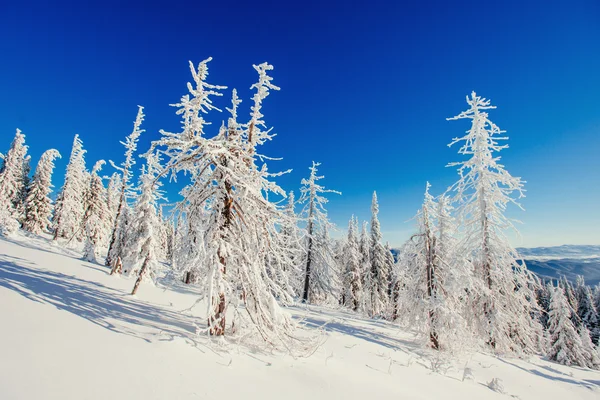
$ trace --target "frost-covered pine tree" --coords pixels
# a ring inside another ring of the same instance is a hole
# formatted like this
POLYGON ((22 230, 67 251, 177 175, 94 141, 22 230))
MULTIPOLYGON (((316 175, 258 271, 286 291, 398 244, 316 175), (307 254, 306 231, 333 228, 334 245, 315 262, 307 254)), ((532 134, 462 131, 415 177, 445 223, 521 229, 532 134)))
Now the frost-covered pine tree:
MULTIPOLYGON (((302 294, 302 302, 310 302, 311 280, 316 278, 311 268, 317 258, 323 258, 328 256, 325 254, 318 254, 318 248, 315 244, 318 233, 328 229, 331 225, 327 217, 327 213, 325 206, 329 201, 324 195, 328 193, 332 193, 342 195, 339 191, 327 189, 317 182, 325 177, 318 175, 318 168, 321 164, 313 161, 311 168, 309 166, 310 174, 308 179, 302 179, 300 192, 302 193, 298 203, 305 205, 301 214, 306 220, 306 261, 304 275, 304 282, 302 294)), ((326 253, 330 253, 331 249, 321 248, 326 253)), ((313 286, 320 284, 313 282, 313 286)))
POLYGON ((84 259, 90 262, 96 263, 99 251, 99 247, 103 245, 107 237, 108 224, 110 221, 106 198, 106 191, 99 173, 105 163, 105 160, 100 160, 93 167, 90 178, 90 184, 86 194, 85 200, 86 208, 82 223, 82 228, 85 233, 84 259))
POLYGON ((550 360, 566 365, 575 365, 584 367, 588 366, 589 355, 582 342, 581 338, 571 320, 572 310, 561 287, 554 287, 551 296, 551 301, 549 317, 549 326, 548 330, 549 338, 549 350, 547 355, 550 360))
MULTIPOLYGON (((55 206, 55 210, 53 216, 53 227, 54 231, 53 240, 60 238, 66 238, 70 239, 79 232, 83 222, 85 207, 85 197, 88 191, 89 181, 88 173, 86 169, 84 156, 86 152, 83 148, 83 144, 78 135, 75 135, 71 153, 65 176, 64 184, 58 196, 55 206)), ((79 240, 85 235, 77 235, 75 239, 79 240)))
POLYGON ((394 278, 393 270, 395 267, 395 262, 394 255, 388 241, 386 243, 384 248, 385 252, 385 259, 386 267, 389 272, 389 279, 387 291, 388 301, 392 301, 392 293, 394 278))
POLYGON ((287 277, 288 292, 290 291, 296 296, 301 296, 304 273, 303 269, 304 265, 304 251, 302 247, 303 240, 298 225, 298 218, 295 211, 295 204, 296 204, 294 192, 290 191, 288 194, 288 201, 285 210, 285 218, 282 222, 281 231, 283 246, 287 251, 290 264, 282 266, 283 272, 287 277))
POLYGON ((23 229, 36 234, 40 234, 48 231, 53 208, 53 204, 50 195, 53 187, 51 181, 52 174, 54 169, 54 160, 61 157, 59 152, 53 148, 43 153, 37 165, 34 176, 30 184, 27 197, 25 203, 25 217, 23 225, 23 229))
POLYGON ((358 241, 360 260, 361 291, 360 302, 361 302, 360 309, 369 316, 374 316, 373 311, 373 304, 376 304, 378 296, 377 297, 376 283, 372 271, 370 257, 370 238, 368 232, 368 222, 363 220, 358 241))
POLYGON ((22 225, 25 219, 25 203, 29 192, 29 188, 31 181, 30 175, 31 169, 31 156, 27 155, 23 161, 23 165, 22 174, 23 172, 21 190, 17 197, 18 199, 15 205, 15 209, 17 210, 17 215, 22 225))
POLYGON ((342 288, 343 292, 342 299, 342 304, 355 311, 358 311, 360 305, 362 293, 361 280, 361 255, 359 245, 359 240, 357 236, 358 226, 358 221, 353 215, 349 222, 347 238, 344 248, 343 266, 344 270, 342 288))
POLYGON ((587 359, 587 367, 593 369, 600 370, 600 356, 595 345, 594 345, 592 341, 590 332, 584 324, 580 328, 579 333, 584 351, 587 359))
POLYGON ((462 237, 458 247, 459 254, 463 254, 471 263, 475 274, 471 310, 476 319, 474 328, 481 339, 497 353, 510 352, 534 353, 537 348, 536 334, 538 330, 531 326, 531 316, 535 303, 529 300, 535 298, 531 284, 531 275, 524 264, 517 263, 518 254, 509 243, 505 233, 509 229, 515 229, 513 223, 504 214, 508 204, 512 203, 520 206, 513 195, 524 196, 522 179, 510 175, 499 162, 500 158, 496 153, 506 148, 501 142, 507 139, 499 127, 489 120, 487 110, 495 108, 488 100, 473 93, 467 100, 469 109, 448 120, 469 119, 472 125, 465 135, 454 139, 449 146, 463 142, 458 154, 468 156, 467 160, 449 164, 457 167, 461 179, 451 188, 455 193, 459 221, 462 227, 462 237))
POLYGON ((113 227, 115 222, 119 204, 121 187, 121 176, 118 172, 114 172, 111 176, 108 183, 107 188, 107 206, 110 216, 110 222, 109 226, 113 227))
POLYGON ((185 95, 176 106, 183 119, 181 133, 161 132, 164 137, 153 145, 162 147, 167 159, 166 170, 174 175, 180 171, 187 171, 193 178, 192 184, 186 188, 184 201, 178 207, 185 211, 188 225, 203 232, 203 270, 199 282, 208 300, 207 320, 209 334, 220 337, 227 332, 243 330, 256 333, 271 345, 289 345, 294 325, 289 315, 283 312, 276 301, 291 297, 272 277, 280 275, 278 269, 286 260, 287 254, 281 246, 282 241, 279 229, 284 212, 267 198, 267 193, 285 197, 285 192, 270 179, 278 175, 269 172, 265 163, 256 164, 268 158, 256 153, 258 146, 273 138, 270 129, 266 129, 262 111, 262 103, 271 90, 278 90, 268 73, 273 67, 266 63, 253 66, 259 75, 259 81, 250 88, 255 90, 250 121, 246 124, 237 123, 237 105, 239 101, 235 94, 228 124, 224 126, 213 136, 208 136, 204 129, 208 124, 203 115, 215 109, 211 97, 220 95, 224 87, 206 83, 210 58, 200 63, 197 68, 190 62, 190 68, 194 81, 187 86, 191 95, 185 95), (267 255, 275 262, 267 264, 267 255))
POLYGON ((577 298, 573 284, 563 275, 558 281, 558 285, 562 288, 567 299, 567 301, 572 310, 571 318, 574 325, 577 329, 581 326, 582 322, 577 312, 579 308, 577 298))
POLYGON ((123 263, 129 266, 128 270, 137 272, 137 278, 131 294, 135 295, 142 281, 146 278, 153 283, 158 265, 157 252, 160 247, 159 238, 157 234, 163 222, 157 214, 158 199, 163 198, 160 188, 161 184, 158 179, 162 171, 158 153, 149 153, 143 156, 147 159, 140 178, 139 195, 133 210, 133 216, 130 224, 128 244, 123 250, 124 258, 123 263))
POLYGON ((455 347, 468 341, 469 337, 467 326, 463 313, 462 299, 464 295, 463 284, 466 274, 458 264, 449 255, 448 248, 450 243, 447 237, 450 230, 450 220, 445 216, 441 218, 439 213, 444 211, 429 192, 430 185, 427 183, 423 205, 417 215, 419 231, 409 239, 414 244, 404 249, 414 253, 402 256, 402 260, 406 262, 405 269, 406 286, 401 301, 405 308, 405 316, 409 325, 416 328, 423 336, 428 346, 437 349, 447 349, 455 347), (442 246, 442 241, 447 241, 442 246))
POLYGON ((125 159, 120 166, 115 165, 114 162, 110 161, 111 165, 121 173, 121 184, 119 194, 118 202, 116 206, 116 212, 111 230, 107 256, 105 262, 105 266, 113 266, 118 258, 122 256, 122 249, 126 239, 123 235, 125 231, 120 225, 124 225, 123 210, 127 203, 128 192, 131 190, 132 168, 135 164, 135 160, 134 155, 137 150, 137 145, 140 135, 145 131, 140 127, 145 117, 142 106, 138 106, 138 111, 132 132, 122 144, 125 148, 125 159))
POLYGON ((387 310, 389 306, 390 271, 385 249, 382 243, 382 235, 378 216, 379 212, 379 207, 376 192, 373 193, 371 209, 372 215, 370 229, 370 248, 369 252, 370 256, 372 301, 371 306, 371 315, 375 316, 384 314, 387 310))
POLYGON ((21 209, 22 195, 25 189, 24 175, 26 177, 25 166, 28 158, 27 154, 28 146, 25 145, 25 136, 18 128, 10 148, 4 158, 3 168, 0 174, 0 233, 5 234, 10 234, 19 228, 19 221, 23 217, 20 215, 21 209))
POLYGON ((583 324, 588 330, 594 343, 597 343, 600 335, 600 327, 598 319, 598 312, 594 304, 592 291, 590 287, 586 285, 583 276, 577 278, 577 285, 575 290, 578 306, 577 313, 583 324))
POLYGON ((536 291, 536 296, 537 302, 540 308, 540 322, 545 329, 549 328, 548 327, 548 318, 550 307, 550 299, 553 286, 551 282, 545 283, 541 282, 536 291))

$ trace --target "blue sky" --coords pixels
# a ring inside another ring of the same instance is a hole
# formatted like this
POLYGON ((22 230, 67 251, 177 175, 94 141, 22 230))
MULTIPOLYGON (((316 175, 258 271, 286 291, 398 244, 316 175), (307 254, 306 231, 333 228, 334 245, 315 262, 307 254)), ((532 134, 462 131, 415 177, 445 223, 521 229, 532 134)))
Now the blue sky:
MULTIPOLYGON (((330 2, 168 2, 161 6, 141 2, 135 6, 106 1, 101 3, 29 2, 23 6, 10 1, 0 3, 0 146, 5 152, 17 126, 25 133, 35 163, 42 151, 53 146, 63 153, 53 181, 60 186, 74 133, 79 133, 88 151, 88 165, 99 159, 122 160, 123 147, 118 142, 130 132, 138 104, 145 106, 147 116, 141 146, 145 150, 161 129, 176 131, 180 121, 169 104, 179 100, 191 78, 187 62, 211 57, 209 81, 230 87, 218 105, 225 107, 231 88, 237 88, 244 100, 242 113, 249 112, 250 86, 257 78, 251 65, 266 61, 274 65, 274 82, 283 89, 267 99, 264 110, 265 120, 279 135, 263 149, 266 154, 284 159, 270 165, 270 170, 293 168, 293 172, 278 181, 287 190, 296 189, 313 160, 321 162, 326 186, 342 191, 344 196, 331 196, 330 218, 344 229, 351 214, 368 220, 372 190, 379 192, 383 237, 398 246, 413 229, 412 217, 420 205, 426 181, 432 182, 434 195, 441 193, 458 178, 455 170, 444 166, 460 159, 455 149, 445 146, 469 127, 465 121, 445 121, 466 108, 465 96, 473 90, 498 106, 490 118, 508 132, 510 148, 501 154, 508 171, 527 180, 526 212, 511 210, 510 215, 521 220, 522 239, 513 239, 516 245, 600 244, 600 3, 592 1, 460 2, 429 1, 425 2, 358 1, 330 2)), ((215 130, 223 116, 212 114, 215 130)))

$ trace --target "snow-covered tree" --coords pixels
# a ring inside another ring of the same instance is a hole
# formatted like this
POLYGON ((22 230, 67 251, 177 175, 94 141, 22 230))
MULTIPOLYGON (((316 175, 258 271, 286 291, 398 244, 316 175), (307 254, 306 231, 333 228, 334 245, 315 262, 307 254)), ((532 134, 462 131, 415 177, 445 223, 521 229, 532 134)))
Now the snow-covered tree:
POLYGON ((78 241, 84 236, 81 228, 83 221, 85 209, 85 197, 88 191, 89 183, 88 173, 86 169, 84 156, 86 152, 83 148, 83 144, 78 135, 75 135, 71 153, 65 176, 64 184, 58 196, 55 206, 53 217, 54 240, 61 238, 66 238, 71 239, 75 234, 78 241), (76 233, 82 231, 79 235, 76 233))
POLYGON ((540 308, 540 322, 545 329, 549 328, 548 327, 548 317, 550 309, 550 302, 553 286, 551 282, 547 282, 545 285, 542 281, 538 287, 536 291, 536 296, 537 302, 540 308))
POLYGON ((371 311, 371 315, 380 315, 388 310, 389 303, 390 277, 390 272, 386 251, 382 243, 382 235, 378 216, 379 212, 379 207, 376 192, 373 192, 371 210, 372 214, 370 228, 370 245, 371 283, 372 298, 371 311))
POLYGON ((203 232, 204 253, 202 259, 203 272, 200 283, 208 300, 208 333, 217 336, 225 335, 228 315, 233 318, 230 328, 234 331, 245 328, 258 334, 266 341, 274 345, 288 345, 294 325, 290 316, 281 310, 276 300, 290 297, 280 285, 270 277, 280 274, 267 266, 280 268, 288 254, 281 246, 282 240, 279 229, 279 224, 285 213, 267 198, 267 192, 285 197, 285 192, 270 179, 278 174, 269 173, 265 163, 256 164, 267 159, 256 152, 258 146, 273 138, 270 129, 266 129, 261 110, 263 101, 271 90, 278 90, 268 73, 273 67, 266 63, 253 66, 259 75, 259 81, 250 88, 256 90, 251 109, 251 120, 246 124, 237 123, 237 108, 239 101, 235 93, 227 127, 223 125, 216 135, 209 137, 204 130, 208 123, 203 116, 215 108, 210 97, 221 95, 222 86, 206 83, 210 58, 200 63, 197 69, 190 63, 194 82, 187 85, 191 95, 185 95, 176 106, 183 119, 181 133, 161 132, 163 136, 154 146, 160 146, 167 158, 166 170, 174 175, 180 171, 188 172, 193 180, 186 190, 183 202, 178 207, 185 212, 188 225, 203 232), (275 262, 266 264, 267 255, 275 262))
POLYGON ((585 284, 583 276, 577 278, 577 285, 575 291, 578 306, 577 313, 583 324, 588 330, 594 343, 597 343, 600 336, 600 325, 598 319, 598 312, 594 304, 593 296, 591 288, 585 284))
POLYGON ((9 150, 4 158, 3 168, 0 174, 0 233, 9 234, 17 230, 19 226, 19 222, 22 218, 22 196, 25 190, 25 186, 26 167, 28 158, 27 153, 28 147, 25 143, 25 136, 18 128, 9 150))
POLYGON ((597 348, 593 343, 591 337, 590 332, 584 324, 580 328, 579 333, 581 340, 582 345, 587 359, 587 367, 593 369, 600 370, 600 355, 597 348))
POLYGON ((302 287, 304 275, 303 269, 304 265, 304 251, 302 247, 302 238, 298 224, 298 218, 295 211, 295 204, 296 204, 294 192, 289 191, 287 205, 285 209, 285 216, 281 226, 281 234, 284 248, 287 249, 290 265, 282 265, 282 272, 287 278, 284 284, 289 286, 288 291, 290 291, 296 296, 302 295, 302 287))
POLYGON ((116 217, 118 210, 122 182, 120 173, 114 172, 111 176, 108 183, 107 188, 107 207, 110 214, 110 222, 109 226, 113 227, 115 222, 116 217))
POLYGON ((51 181, 52 174, 54 169, 54 160, 61 157, 59 152, 53 148, 43 153, 37 165, 34 176, 30 184, 27 197, 25 203, 25 219, 23 224, 23 228, 28 231, 34 233, 39 234, 47 231, 49 226, 53 208, 53 204, 50 195, 53 187, 51 181))
POLYGON ((124 222, 121 216, 123 209, 127 202, 127 198, 132 188, 131 180, 133 175, 132 168, 135 164, 135 160, 134 155, 137 150, 137 146, 140 135, 145 131, 140 127, 145 117, 142 106, 138 106, 138 112, 134 124, 133 131, 122 144, 125 148, 125 160, 118 167, 112 160, 108 160, 114 168, 121 172, 121 186, 119 192, 119 197, 110 237, 107 256, 105 262, 105 266, 113 266, 118 258, 122 256, 122 249, 126 238, 118 235, 124 231, 118 226, 124 222))
POLYGON ((531 315, 536 303, 529 301, 535 297, 530 284, 532 278, 524 263, 518 263, 518 253, 508 242, 505 232, 509 229, 515 229, 513 223, 504 214, 508 204, 512 203, 520 206, 513 195, 524 196, 522 179, 510 175, 499 162, 500 157, 495 154, 506 148, 507 144, 499 144, 507 139, 500 128, 488 119, 487 110, 495 108, 488 100, 473 94, 467 98, 469 109, 448 120, 471 119, 471 127, 464 136, 454 139, 449 146, 463 142, 458 153, 467 156, 467 160, 449 164, 457 167, 461 179, 451 188, 455 193, 458 215, 462 228, 462 237, 458 247, 459 254, 463 254, 471 262, 475 274, 472 300, 473 314, 476 318, 474 328, 481 339, 497 353, 508 352, 523 352, 528 353, 536 351, 536 330, 531 327, 531 315))
POLYGON ((157 234, 163 222, 157 215, 158 200, 164 197, 160 190, 161 184, 158 179, 162 171, 158 153, 149 153, 144 156, 146 160, 146 164, 142 171, 139 188, 139 195, 135 204, 129 230, 129 237, 127 245, 123 250, 124 258, 123 262, 128 266, 129 271, 137 271, 137 278, 131 294, 135 295, 142 281, 148 278, 152 283, 155 278, 156 270, 158 266, 157 251, 160 247, 159 239, 157 234))
POLYGON ((369 316, 373 316, 372 310, 373 308, 372 304, 376 303, 378 298, 377 294, 376 285, 372 271, 370 257, 370 238, 368 232, 368 221, 363 221, 358 242, 360 265, 359 272, 360 270, 361 282, 360 309, 369 316), (376 290, 372 290, 374 286, 376 290))
POLYGON ((547 355, 550 360, 566 365, 575 365, 584 367, 588 366, 590 356, 583 344, 580 336, 572 323, 571 318, 572 310, 561 287, 554 287, 551 296, 551 301, 549 319, 549 351, 547 355))
MULTIPOLYGON (((328 230, 331 224, 328 220, 325 206, 329 201, 324 195, 328 193, 332 193, 342 195, 339 191, 327 189, 317 182, 325 177, 318 175, 318 168, 321 164, 313 161, 308 179, 302 179, 301 195, 299 203, 305 205, 301 215, 306 219, 306 266, 304 274, 304 285, 302 295, 303 302, 310 302, 311 281, 316 278, 311 268, 317 258, 321 259, 328 256, 325 254, 318 254, 318 248, 315 244, 317 235, 328 230)), ((328 254, 331 253, 331 249, 322 247, 321 250, 328 254)), ((317 282, 313 282, 313 286, 321 284, 317 282)))
POLYGON ((347 239, 344 245, 343 264, 344 271, 342 288, 343 292, 342 299, 342 304, 355 311, 358 311, 360 305, 362 293, 361 278, 361 257, 359 245, 359 240, 357 236, 358 226, 358 221, 353 215, 349 222, 347 239))
POLYGON ((577 329, 581 326, 582 322, 577 312, 579 308, 577 298, 573 284, 563 275, 558 281, 558 285, 562 288, 567 299, 567 301, 572 311, 571 318, 574 325, 577 329))
POLYGON ((85 236, 84 259, 90 262, 96 263, 99 251, 99 249, 107 238, 108 223, 110 222, 109 212, 107 206, 106 195, 106 191, 99 173, 105 163, 105 160, 100 160, 93 167, 90 178, 90 184, 86 194, 85 200, 86 208, 82 223, 82 227, 85 232, 85 236))
POLYGON ((25 219, 26 213, 25 207, 26 199, 28 195, 29 191, 29 187, 31 182, 30 174, 31 170, 31 156, 27 155, 23 161, 22 176, 22 184, 21 189, 17 197, 17 201, 15 207, 20 222, 23 223, 25 219))
POLYGON ((458 263, 450 256, 448 235, 451 230, 450 221, 446 216, 440 218, 439 213, 444 211, 429 192, 430 185, 427 183, 424 202, 416 217, 419 228, 418 233, 412 236, 410 240, 415 245, 404 248, 415 253, 411 258, 410 254, 402 257, 407 261, 405 279, 406 286, 402 300, 408 323, 422 333, 428 346, 437 349, 455 347, 468 341, 469 337, 467 326, 464 316, 462 303, 464 280, 467 274, 462 265, 458 263))

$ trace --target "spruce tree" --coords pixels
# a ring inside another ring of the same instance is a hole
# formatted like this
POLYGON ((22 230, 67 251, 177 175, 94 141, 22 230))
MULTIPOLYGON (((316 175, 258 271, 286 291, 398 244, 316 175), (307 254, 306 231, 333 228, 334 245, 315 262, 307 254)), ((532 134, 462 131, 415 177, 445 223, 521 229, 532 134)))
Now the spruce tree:
POLYGON ((139 196, 133 209, 133 217, 130 224, 129 233, 130 237, 127 247, 123 249, 124 263, 129 265, 129 270, 137 272, 137 278, 131 294, 135 295, 142 281, 146 279, 154 281, 158 265, 157 250, 161 247, 157 233, 161 229, 162 221, 157 214, 158 200, 163 198, 160 188, 161 184, 157 178, 161 173, 160 159, 157 153, 145 154, 146 164, 142 170, 139 188, 139 196))
POLYGON ((0 233, 9 234, 13 232, 19 228, 19 222, 22 218, 22 197, 25 190, 25 184, 24 177, 27 175, 25 169, 28 157, 27 154, 28 146, 25 145, 25 136, 18 128, 10 148, 4 158, 4 162, 2 172, 0 172, 0 233))
POLYGON ((75 135, 71 153, 65 176, 64 184, 59 194, 57 199, 53 216, 53 227, 54 231, 53 240, 60 238, 66 238, 70 239, 75 235, 76 240, 80 240, 83 236, 83 232, 77 234, 83 223, 85 208, 85 197, 88 191, 89 179, 86 169, 84 156, 86 152, 83 148, 83 144, 78 135, 75 135))
POLYGON ((581 336, 577 332, 571 320, 572 309, 561 287, 555 287, 551 294, 551 300, 549 318, 549 326, 548 330, 549 336, 549 350, 547 355, 550 360, 566 365, 574 365, 587 367, 589 356, 581 340, 581 336))
POLYGON ((54 160, 61 157, 57 150, 51 149, 43 153, 37 165, 34 176, 30 184, 27 197, 25 203, 25 219, 23 225, 23 229, 36 234, 47 232, 50 224, 50 219, 53 209, 53 204, 50 195, 53 187, 51 181, 54 165, 54 160))
POLYGON ((347 238, 344 248, 343 267, 344 267, 343 284, 343 293, 342 302, 346 307, 350 308, 354 311, 358 311, 360 305, 362 293, 361 280, 361 257, 357 235, 358 226, 358 222, 353 215, 349 222, 347 238))
POLYGON ((106 190, 98 173, 106 162, 100 159, 94 166, 91 173, 89 186, 86 192, 85 202, 86 206, 82 223, 82 229, 85 233, 84 259, 90 262, 96 263, 100 248, 103 244, 107 237, 108 224, 110 221, 106 198, 106 190))
POLYGON ((379 207, 376 192, 373 192, 371 210, 372 213, 370 230, 370 265, 372 282, 371 287, 372 294, 371 315, 381 315, 387 311, 389 304, 389 292, 390 272, 386 257, 386 251, 382 244, 382 235, 378 216, 379 212, 379 207))

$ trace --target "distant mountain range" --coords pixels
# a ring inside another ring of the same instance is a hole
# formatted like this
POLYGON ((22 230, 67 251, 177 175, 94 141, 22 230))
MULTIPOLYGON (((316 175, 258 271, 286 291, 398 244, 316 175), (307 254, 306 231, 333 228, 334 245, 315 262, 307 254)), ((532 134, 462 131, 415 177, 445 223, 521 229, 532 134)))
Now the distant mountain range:
POLYGON ((562 246, 527 248, 518 248, 517 250, 524 259, 529 270, 546 279, 555 279, 564 276, 571 281, 575 281, 578 275, 584 276, 585 280, 588 285, 595 285, 600 283, 600 245, 562 245, 562 246))
MULTIPOLYGON (((563 276, 574 283, 578 275, 583 275, 587 284, 592 286, 600 283, 600 245, 562 245, 562 246, 528 248, 517 248, 517 250, 527 265, 528 269, 544 279, 557 279, 563 276)), ((398 253, 399 249, 391 249, 395 257, 398 253)))

